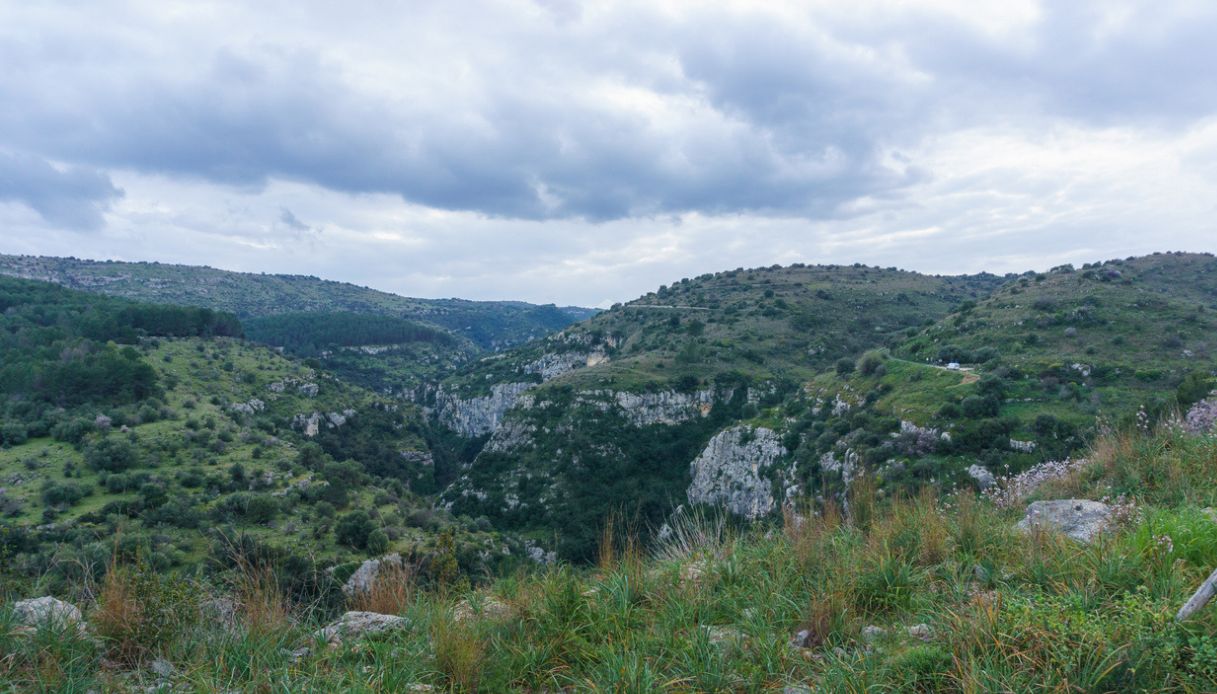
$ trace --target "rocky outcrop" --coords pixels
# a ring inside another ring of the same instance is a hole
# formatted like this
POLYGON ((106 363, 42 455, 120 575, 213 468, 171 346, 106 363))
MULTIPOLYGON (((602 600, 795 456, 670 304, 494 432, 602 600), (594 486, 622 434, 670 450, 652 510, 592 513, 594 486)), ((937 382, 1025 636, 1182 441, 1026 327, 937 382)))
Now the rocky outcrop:
POLYGON ((473 438, 494 432, 499 426, 506 412, 516 405, 524 393, 537 385, 531 382, 497 384, 492 386, 490 394, 476 397, 462 398, 441 388, 436 394, 435 413, 441 424, 467 438, 473 438))
POLYGON ((763 475, 764 471, 779 461, 787 453, 775 431, 762 427, 736 426, 721 432, 712 439, 704 450, 691 464, 692 482, 687 491, 688 500, 692 503, 720 505, 736 515, 754 519, 771 513, 776 508, 771 482, 763 475))
POLYGON ((1212 433, 1217 426, 1217 394, 1213 394, 1207 398, 1198 402, 1191 407, 1185 417, 1184 426, 1187 431, 1198 434, 1212 433))
POLYGON ((230 410, 241 414, 252 415, 256 413, 264 411, 266 406, 264 401, 257 398, 253 398, 245 402, 234 403, 230 405, 230 410))
POLYGON ((300 429, 306 437, 312 438, 318 434, 322 426, 331 429, 343 426, 351 417, 355 416, 356 411, 352 409, 347 409, 340 412, 331 412, 323 414, 315 411, 310 415, 298 414, 293 418, 292 424, 293 428, 300 429))
POLYGON ((35 628, 46 626, 51 626, 61 628, 75 627, 84 631, 85 625, 81 612, 76 606, 49 596, 19 601, 13 605, 13 611, 19 622, 26 627, 35 628))
POLYGON ((351 611, 344 614, 339 618, 314 634, 315 637, 333 645, 337 645, 347 641, 409 626, 409 621, 401 617, 370 612, 351 611))
POLYGON ((592 352, 566 352, 546 353, 536 360, 522 367, 524 372, 539 375, 544 382, 581 368, 589 368, 608 361, 607 355, 602 351, 594 351, 592 352))
POLYGON ((476 600, 463 600, 454 608, 453 617, 456 622, 460 623, 467 622, 476 618, 488 621, 502 621, 512 616, 513 612, 511 607, 493 596, 485 595, 476 600))
POLYGON ((1031 453, 1035 451, 1037 447, 1037 443, 1034 441, 1024 441, 1011 438, 1009 441, 1009 445, 1010 449, 1020 452, 1031 453))
POLYGON ((579 393, 578 398, 579 402, 591 405, 606 412, 616 409, 635 427, 640 427, 657 424, 673 425, 709 415, 717 398, 714 389, 705 389, 686 393, 671 390, 646 393, 598 390, 579 393))
POLYGON ((1029 531, 1035 528, 1042 528, 1059 532, 1082 543, 1090 543, 1109 526, 1112 518, 1112 509, 1106 504, 1094 501, 1077 499, 1038 501, 1029 505, 1025 517, 1017 526, 1020 530, 1029 531))

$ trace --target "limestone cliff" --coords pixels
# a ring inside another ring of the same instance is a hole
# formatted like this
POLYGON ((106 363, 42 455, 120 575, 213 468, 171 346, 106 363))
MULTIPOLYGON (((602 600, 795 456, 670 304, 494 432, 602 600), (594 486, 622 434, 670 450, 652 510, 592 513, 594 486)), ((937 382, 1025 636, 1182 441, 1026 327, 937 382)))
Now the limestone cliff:
POLYGON ((776 433, 768 428, 742 425, 729 428, 716 435, 691 465, 692 481, 687 491, 688 500, 692 503, 719 505, 737 515, 753 519, 772 513, 776 504, 770 480, 764 475, 765 471, 780 461, 787 453, 776 433))

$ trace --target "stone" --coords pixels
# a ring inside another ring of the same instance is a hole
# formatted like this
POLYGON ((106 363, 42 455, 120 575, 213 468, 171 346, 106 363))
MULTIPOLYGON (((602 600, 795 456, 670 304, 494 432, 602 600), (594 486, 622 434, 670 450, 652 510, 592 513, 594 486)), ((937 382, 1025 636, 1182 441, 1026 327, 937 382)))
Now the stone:
POLYGON ((454 608, 453 617, 456 622, 465 622, 477 617, 492 621, 500 621, 509 618, 513 613, 512 607, 492 596, 483 596, 475 602, 468 599, 462 601, 454 608))
POLYGON ((736 627, 726 626, 702 625, 701 628, 707 635, 708 640, 711 644, 721 646, 728 645, 732 645, 743 641, 744 637, 743 633, 736 627))
POLYGON ((13 605, 14 612, 21 624, 35 628, 46 625, 56 626, 61 628, 75 625, 80 631, 84 631, 85 625, 81 612, 76 606, 49 596, 19 601, 13 605))
POLYGON ((503 420, 504 415, 515 406, 525 392, 537 385, 531 382, 494 384, 488 395, 464 398, 441 387, 436 393, 436 402, 434 410, 441 424, 467 438, 474 438, 495 432, 503 420))
POLYGON ((1025 517, 1017 526, 1020 530, 1029 531, 1034 528, 1043 528, 1059 532, 1082 543, 1090 543, 1107 528, 1111 521, 1112 511, 1108 505, 1100 502, 1078 499, 1066 499, 1062 500, 1038 501, 1029 505, 1025 517))
POLYGON ((696 560, 685 565, 681 568, 680 575, 680 581, 681 585, 696 587, 700 586, 703 582, 708 572, 709 568, 708 563, 704 560, 696 560))
POLYGON ((409 621, 402 617, 369 612, 352 611, 344 613, 341 617, 314 634, 317 638, 334 645, 340 644, 347 640, 356 639, 397 629, 405 628, 409 625, 409 621))
POLYGON ((975 481, 978 488, 983 491, 993 488, 997 485, 997 481, 994 475, 987 469, 979 465, 973 464, 968 468, 967 472, 971 478, 975 481))
POLYGON ((347 596, 352 596, 368 592, 373 588, 382 568, 402 566, 402 557, 396 553, 392 553, 379 558, 366 560, 360 566, 347 580, 342 589, 347 596))
POLYGON ((772 513, 775 507, 771 481, 763 473, 788 453, 775 432, 765 427, 736 426, 725 430, 713 437, 701 454, 691 464, 692 481, 686 493, 690 503, 718 505, 736 515, 749 519, 755 519, 772 513))
POLYGON ((887 634, 887 630, 882 627, 874 625, 867 625, 861 631, 861 636, 864 641, 869 642, 874 642, 880 640, 887 634))
POLYGON ((149 666, 151 671, 163 679, 167 679, 173 676, 175 672, 175 668, 173 664, 162 658, 156 658, 149 666))
POLYGON ((917 639, 925 642, 930 642, 933 638, 933 629, 928 625, 923 623, 908 627, 907 632, 909 637, 917 639))

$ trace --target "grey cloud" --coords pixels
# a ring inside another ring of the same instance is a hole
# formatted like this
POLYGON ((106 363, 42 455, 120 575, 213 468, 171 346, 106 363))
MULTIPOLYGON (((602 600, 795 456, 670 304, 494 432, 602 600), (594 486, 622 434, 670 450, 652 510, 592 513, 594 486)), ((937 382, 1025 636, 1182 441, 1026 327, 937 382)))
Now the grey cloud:
POLYGON ((301 233, 312 232, 313 228, 303 222, 289 209, 285 207, 280 209, 279 222, 290 230, 301 233))
POLYGON ((114 201, 122 197, 123 191, 116 187, 106 174, 86 167, 76 166, 57 168, 43 158, 31 154, 0 151, 0 200, 19 202, 33 209, 48 223, 70 229, 91 230, 101 227, 104 223, 103 214, 114 201))
MULTIPOLYGON (((850 219, 863 209, 914 203, 912 192, 942 174, 910 154, 928 139, 960 129, 994 127, 1037 132, 1065 119, 1091 126, 1187 126, 1217 111, 1210 66, 1217 63, 1217 9, 1186 2, 1132 3, 1124 23, 1112 23, 1113 3, 1045 2, 1036 21, 993 36, 947 14, 910 6, 841 14, 796 2, 788 15, 704 6, 678 11, 624 3, 585 8, 572 0, 535 0, 535 5, 383 4, 374 18, 317 4, 217 5, 215 23, 164 25, 119 1, 67 14, 0 14, 0 61, 21 67, 0 73, 0 100, 23 108, 0 110, 0 145, 79 165, 70 176, 87 176, 96 167, 259 190, 275 180, 295 181, 353 194, 388 193, 423 206, 510 220, 607 221, 694 213, 822 220, 850 219)), ((113 194, 100 187, 79 206, 51 202, 67 171, 23 182, 22 199, 51 219, 97 224, 113 194)), ((284 207, 279 223, 297 231, 295 215, 284 207)))

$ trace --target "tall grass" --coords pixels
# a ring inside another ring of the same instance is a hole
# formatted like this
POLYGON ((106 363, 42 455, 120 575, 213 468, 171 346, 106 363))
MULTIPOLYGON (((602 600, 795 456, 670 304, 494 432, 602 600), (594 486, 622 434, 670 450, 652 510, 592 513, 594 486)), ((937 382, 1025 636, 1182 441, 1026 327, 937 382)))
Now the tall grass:
POLYGON ((141 691, 159 680, 146 670, 152 657, 168 659, 175 667, 172 684, 189 691, 406 691, 417 683, 452 691, 769 691, 797 685, 816 691, 899 692, 1217 692, 1217 608, 1180 625, 1172 615, 1217 562, 1217 526, 1202 509, 1215 464, 1213 440, 1182 437, 1167 429, 1098 442, 1086 466, 1034 493, 1101 498, 1157 469, 1162 476, 1135 499, 1143 513, 1087 546, 1043 530, 1015 531, 1022 507, 1003 508, 970 492, 864 500, 854 491, 848 519, 833 503, 786 511, 780 528, 766 524, 731 529, 723 520, 693 513, 673 523, 669 539, 645 555, 629 525, 616 518, 606 528, 597 567, 560 566, 514 574, 483 590, 511 605, 511 619, 454 618, 452 606, 474 594, 420 589, 408 569, 386 569, 368 594, 348 606, 398 614, 409 620, 409 628, 322 649, 308 635, 329 616, 307 605, 289 605, 270 569, 243 564, 230 583, 240 618, 230 625, 167 608, 204 591, 200 586, 163 579, 133 566, 113 566, 96 588, 97 604, 88 609, 98 644, 74 631, 21 630, 10 610, 0 605, 0 679, 14 691, 141 691), (303 645, 314 651, 292 656, 303 645))

